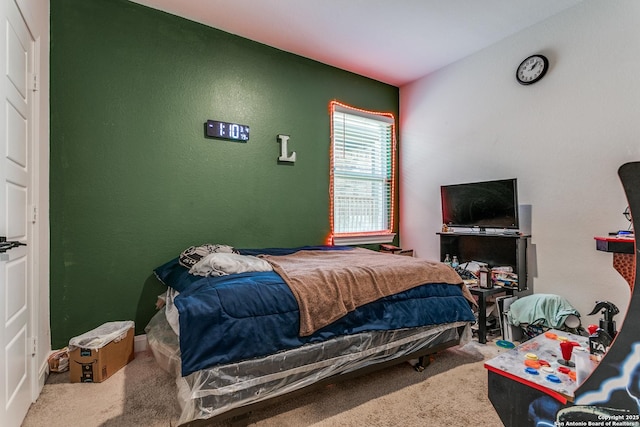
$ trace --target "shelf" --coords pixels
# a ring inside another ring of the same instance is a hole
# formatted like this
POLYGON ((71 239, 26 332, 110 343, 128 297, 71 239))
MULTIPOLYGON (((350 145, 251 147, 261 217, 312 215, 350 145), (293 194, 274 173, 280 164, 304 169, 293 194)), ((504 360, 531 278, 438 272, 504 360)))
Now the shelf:
POLYGON ((623 237, 616 236, 602 237, 597 236, 593 238, 596 240, 596 249, 600 251, 609 252, 628 254, 634 254, 635 244, 635 238, 623 237))
POLYGON ((436 232, 437 235, 445 236, 449 235, 454 236, 469 236, 490 237, 518 238, 529 238, 532 236, 526 234, 504 233, 482 232, 465 231, 467 232, 436 232))
POLYGON ((518 279, 517 293, 528 291, 527 258, 528 235, 509 235, 490 233, 439 232, 440 244, 440 255, 442 261, 447 253, 458 257, 461 266, 466 262, 475 261, 486 263, 490 267, 511 266, 518 279))

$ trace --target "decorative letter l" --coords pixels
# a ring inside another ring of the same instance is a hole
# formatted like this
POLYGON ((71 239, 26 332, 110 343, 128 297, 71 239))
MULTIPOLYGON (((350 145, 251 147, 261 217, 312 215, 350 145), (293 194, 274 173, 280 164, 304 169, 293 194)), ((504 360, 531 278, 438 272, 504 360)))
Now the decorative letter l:
POLYGON ((296 152, 293 152, 289 155, 288 153, 287 144, 290 136, 286 135, 278 134, 278 138, 281 147, 279 161, 284 162, 289 162, 294 163, 296 160, 296 152))

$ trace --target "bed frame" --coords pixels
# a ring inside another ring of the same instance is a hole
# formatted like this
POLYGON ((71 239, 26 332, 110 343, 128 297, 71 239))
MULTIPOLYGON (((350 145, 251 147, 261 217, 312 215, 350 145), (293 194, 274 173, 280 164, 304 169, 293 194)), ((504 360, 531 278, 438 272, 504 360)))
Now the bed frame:
MULTIPOLYGON (((471 340, 472 313, 466 305, 472 297, 463 286, 463 295, 449 294, 449 289, 424 292, 428 296, 409 297, 405 307, 425 315, 418 320, 405 322, 400 314, 398 326, 385 328, 359 323, 358 313, 339 332, 333 332, 313 338, 301 345, 284 342, 273 345, 265 338, 267 351, 258 348, 258 334, 271 334, 265 327, 271 323, 250 324, 257 329, 246 331, 233 329, 233 339, 252 336, 255 341, 243 341, 249 352, 238 356, 239 347, 230 348, 226 343, 226 336, 218 332, 205 346, 187 347, 183 366, 180 354, 181 341, 195 341, 196 345, 216 325, 204 322, 191 325, 179 325, 183 333, 179 338, 175 325, 168 322, 164 309, 153 317, 145 329, 150 346, 159 365, 176 377, 178 399, 181 407, 180 427, 204 426, 227 421, 236 426, 247 425, 251 412, 273 405, 276 399, 290 399, 318 388, 350 379, 410 360, 419 360, 413 367, 420 372, 429 365, 430 355, 471 340), (194 354, 197 350, 200 364, 192 368, 194 354), (288 349, 274 352, 275 347, 288 349), (454 297, 445 299, 438 298, 446 295, 454 297), (348 326, 351 321, 359 327, 348 326), (431 304, 423 304, 425 297, 431 304)), ((457 285, 459 277, 454 271, 416 262, 406 264, 407 271, 417 271, 412 280, 426 283, 457 285)), ((192 281, 175 259, 154 270, 160 281, 192 281)), ((370 255, 362 250, 349 257, 368 265, 370 255)), ((244 287, 243 291, 231 289, 236 302, 239 293, 251 298, 244 287)), ((392 316, 392 311, 374 306, 371 310, 392 316)), ((314 267, 317 263, 316 258, 304 261, 314 267)), ((311 315, 313 322, 325 318, 311 315)), ((384 280, 396 282, 400 279, 393 277, 384 280)), ((360 295, 358 300, 365 299, 370 295, 360 295)), ((377 267, 380 263, 377 258, 372 264, 377 267)), ((286 328, 288 334, 297 332, 286 328)), ((333 255, 329 261, 337 263, 333 255)), ((179 289, 182 284, 172 283, 179 289)))
POLYGON ((334 375, 323 379, 311 385, 286 393, 257 402, 238 407, 207 419, 198 419, 180 424, 180 427, 202 427, 221 422, 226 421, 233 427, 243 427, 248 425, 250 414, 254 411, 260 410, 269 406, 273 405, 276 399, 291 399, 328 385, 337 383, 364 375, 402 363, 417 359, 419 361, 413 366, 416 371, 421 372, 430 364, 431 356, 448 348, 460 345, 462 336, 464 335, 466 326, 459 326, 457 329, 457 339, 449 340, 435 345, 397 358, 361 368, 347 373, 334 375))

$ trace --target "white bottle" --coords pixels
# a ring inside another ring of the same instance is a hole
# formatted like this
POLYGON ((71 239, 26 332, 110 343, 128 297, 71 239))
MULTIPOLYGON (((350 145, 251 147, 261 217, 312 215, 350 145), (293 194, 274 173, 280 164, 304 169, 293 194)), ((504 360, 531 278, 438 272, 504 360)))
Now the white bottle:
POLYGON ((454 269, 458 267, 459 266, 459 262, 458 257, 454 255, 452 260, 451 265, 454 269))
POLYGON ((444 261, 445 264, 451 266, 452 264, 452 262, 449 254, 446 254, 444 261))

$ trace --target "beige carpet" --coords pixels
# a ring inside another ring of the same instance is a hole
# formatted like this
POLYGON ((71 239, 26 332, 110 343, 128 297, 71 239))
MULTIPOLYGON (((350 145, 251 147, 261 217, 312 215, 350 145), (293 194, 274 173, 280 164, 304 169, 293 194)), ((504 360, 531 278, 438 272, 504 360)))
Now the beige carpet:
MULTIPOLYGON (((311 392, 294 400, 282 398, 266 409, 251 414, 250 425, 258 427, 305 427, 365 426, 370 427, 402 426, 449 427, 455 426, 496 427, 503 426, 487 397, 487 374, 482 362, 503 351, 492 342, 482 345, 474 341, 465 346, 446 350, 434 356, 430 365, 423 373, 418 373, 407 363, 311 392)), ((38 400, 32 406, 22 427, 92 426, 117 427, 140 426, 149 427, 178 425, 179 408, 175 398, 176 388, 173 379, 158 366, 149 352, 136 353, 136 359, 101 384, 70 384, 68 373, 50 375, 38 400)))

